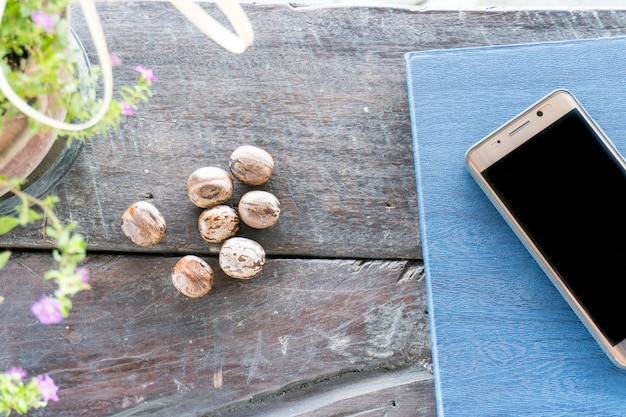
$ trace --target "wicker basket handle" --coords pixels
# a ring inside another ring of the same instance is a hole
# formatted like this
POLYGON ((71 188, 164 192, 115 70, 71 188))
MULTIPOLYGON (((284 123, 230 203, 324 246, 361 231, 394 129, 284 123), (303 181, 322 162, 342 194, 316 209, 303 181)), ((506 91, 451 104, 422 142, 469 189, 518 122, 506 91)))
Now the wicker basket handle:
POLYGON ((239 54, 244 52, 252 43, 254 39, 253 29, 245 13, 239 4, 234 0, 215 0, 215 2, 222 11, 232 25, 235 31, 235 35, 210 16, 197 4, 191 0, 171 0, 170 2, 188 19, 199 29, 206 35, 228 51, 239 54))

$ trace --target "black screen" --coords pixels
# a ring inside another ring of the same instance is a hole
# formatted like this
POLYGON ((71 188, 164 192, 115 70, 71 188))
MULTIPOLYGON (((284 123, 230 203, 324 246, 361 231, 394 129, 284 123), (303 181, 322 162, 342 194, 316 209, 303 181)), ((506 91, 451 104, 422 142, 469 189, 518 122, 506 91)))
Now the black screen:
POLYGON ((554 124, 484 171, 483 175, 564 282, 613 346, 626 338, 626 173, 577 110, 573 110, 554 124))

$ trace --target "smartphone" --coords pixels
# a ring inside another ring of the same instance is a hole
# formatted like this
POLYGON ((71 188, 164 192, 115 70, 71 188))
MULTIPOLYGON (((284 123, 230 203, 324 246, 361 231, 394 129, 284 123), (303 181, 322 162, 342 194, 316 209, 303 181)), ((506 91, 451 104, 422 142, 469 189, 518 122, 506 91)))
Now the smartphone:
POLYGON ((570 92, 558 90, 539 101, 469 149, 466 154, 466 161, 469 171, 498 210, 607 354, 618 367, 626 368, 626 163, 614 146, 570 92))

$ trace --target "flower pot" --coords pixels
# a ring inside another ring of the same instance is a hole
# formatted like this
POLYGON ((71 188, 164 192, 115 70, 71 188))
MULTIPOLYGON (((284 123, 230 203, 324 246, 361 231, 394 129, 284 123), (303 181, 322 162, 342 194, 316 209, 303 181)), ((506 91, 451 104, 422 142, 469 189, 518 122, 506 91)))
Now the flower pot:
MULTIPOLYGON (((10 178, 18 178, 26 181, 22 188, 30 194, 38 198, 49 192, 69 171, 78 157, 83 144, 75 139, 69 148, 61 135, 57 141, 58 132, 52 129, 45 129, 33 134, 28 125, 28 118, 21 113, 6 121, 0 133, 0 174, 10 178)), ((5 214, 11 212, 20 200, 8 192, 8 188, 0 188, 0 214, 5 214)), ((81 51, 81 60, 77 69, 79 74, 87 74, 90 69, 89 61, 82 45, 75 33, 71 30, 71 39, 75 47, 81 51)), ((61 120, 65 118, 66 113, 64 109, 56 109, 52 115, 55 119, 61 120)), ((47 113, 49 100, 44 98, 40 100, 42 111, 47 113)))
MULTIPOLYGON (((53 146, 57 136, 57 132, 48 128, 33 135, 29 127, 27 117, 22 114, 18 115, 6 121, 0 134, 0 173, 8 178, 15 178, 24 179, 30 175, 43 160, 53 146)), ((60 120, 64 118, 66 114, 65 109, 56 109, 53 114, 54 118, 60 120)), ((46 98, 39 100, 43 105, 44 109, 47 110, 48 104, 46 98)), ((0 195, 5 194, 9 188, 0 188, 0 195)))

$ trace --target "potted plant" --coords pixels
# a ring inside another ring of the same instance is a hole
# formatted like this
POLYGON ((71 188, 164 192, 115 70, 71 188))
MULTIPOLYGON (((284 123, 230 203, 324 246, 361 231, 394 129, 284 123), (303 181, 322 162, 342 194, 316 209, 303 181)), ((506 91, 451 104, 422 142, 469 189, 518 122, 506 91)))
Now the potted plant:
MULTIPOLYGON (((34 196, 21 189, 25 179, 49 153, 59 133, 71 144, 104 134, 120 125, 124 117, 132 115, 139 103, 152 97, 151 84, 157 80, 152 69, 137 65, 133 67, 139 77, 136 85, 119 87, 114 93, 112 67, 120 65, 119 59, 108 51, 93 0, 78 0, 90 29, 100 65, 90 66, 70 26, 69 5, 77 0, 0 0, 0 194, 11 192, 18 203, 14 213, 0 216, 0 235, 38 220, 45 215, 47 220, 46 235, 54 241, 53 259, 55 265, 43 276, 55 284, 55 292, 33 303, 30 309, 41 323, 52 324, 62 321, 72 308, 71 297, 78 292, 89 288, 89 271, 79 265, 86 255, 86 244, 83 235, 74 232, 75 224, 64 224, 54 215, 55 196, 34 196), (103 84, 103 91, 100 95, 96 87, 103 84)), ((253 35, 251 26, 244 12, 234 0, 218 0, 217 4, 234 27, 235 34, 231 33, 190 0, 176 0, 171 3, 208 36, 230 52, 241 53, 252 43, 253 35)), ((57 401, 56 386, 48 375, 40 375, 26 381, 26 372, 19 368, 10 368, 0 375, 0 417, 9 416, 13 411, 23 415, 30 409, 45 406, 48 401, 57 401)), ((10 251, 0 252, 0 268, 10 259, 10 251)))

